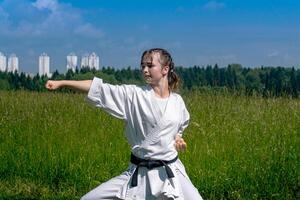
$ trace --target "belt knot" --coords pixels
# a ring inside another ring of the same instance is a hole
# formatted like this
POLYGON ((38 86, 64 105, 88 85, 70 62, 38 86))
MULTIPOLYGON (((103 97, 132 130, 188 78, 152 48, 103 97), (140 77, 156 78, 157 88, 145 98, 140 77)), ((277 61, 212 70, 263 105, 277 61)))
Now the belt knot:
POLYGON ((159 160, 150 160, 142 159, 137 157, 131 153, 131 163, 135 164, 137 166, 132 176, 131 186, 133 187, 137 186, 138 171, 139 167, 145 167, 150 170, 154 168, 164 166, 165 168, 166 173, 169 179, 174 177, 174 174, 168 164, 175 162, 178 158, 178 156, 177 156, 173 159, 169 161, 159 160))

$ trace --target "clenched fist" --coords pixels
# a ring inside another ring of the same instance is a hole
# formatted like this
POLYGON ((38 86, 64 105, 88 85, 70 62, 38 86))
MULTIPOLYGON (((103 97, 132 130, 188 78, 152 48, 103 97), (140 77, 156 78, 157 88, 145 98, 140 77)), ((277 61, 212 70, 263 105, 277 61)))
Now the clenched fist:
POLYGON ((58 81, 48 80, 46 84, 45 85, 46 88, 50 90, 55 90, 61 87, 61 81, 58 81))
POLYGON ((179 135, 176 135, 175 140, 175 144, 174 144, 177 151, 185 151, 187 147, 187 145, 183 138, 179 135))

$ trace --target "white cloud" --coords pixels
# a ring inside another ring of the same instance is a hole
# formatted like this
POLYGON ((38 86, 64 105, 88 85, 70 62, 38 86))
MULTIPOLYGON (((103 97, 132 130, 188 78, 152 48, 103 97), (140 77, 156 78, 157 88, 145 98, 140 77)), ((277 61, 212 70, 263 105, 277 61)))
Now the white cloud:
POLYGON ((266 56, 269 57, 275 57, 279 56, 280 52, 279 54, 279 51, 275 50, 273 51, 266 56))
POLYGON ((1 27, 0 36, 2 31, 2 33, 6 32, 5 26, 6 28, 9 24, 9 14, 7 12, 6 13, 4 9, 0 7, 0 22, 2 29, 1 27))
POLYGON ((220 66, 225 66, 232 63, 238 63, 238 60, 237 55, 233 54, 226 54, 224 55, 200 55, 196 56, 195 61, 195 63, 202 65, 213 65, 217 63, 220 66))
POLYGON ((50 11, 55 11, 58 7, 59 6, 57 0, 37 0, 36 2, 32 3, 32 5, 40 10, 47 9, 52 10, 50 11))
POLYGON ((3 19, 3 21, 7 20, 9 16, 7 12, 5 12, 5 11, 1 6, 0 9, 0 20, 2 21, 3 19))
POLYGON ((287 52, 284 50, 280 51, 276 50, 274 50, 267 54, 265 58, 266 60, 266 64, 264 65, 275 66, 281 66, 290 67, 295 65, 295 63, 299 63, 300 60, 298 56, 295 54, 288 52, 287 52))
POLYGON ((85 23, 87 24, 82 24, 79 26, 75 28, 74 33, 78 35, 89 37, 95 38, 99 38, 103 36, 104 36, 104 34, 101 30, 96 28, 89 23, 85 23))
MULTIPOLYGON (((26 36, 26 38, 35 37, 54 37, 56 38, 61 37, 82 36, 97 38, 101 37, 104 35, 103 31, 91 24, 83 18, 83 11, 75 8, 70 4, 61 3, 56 0, 36 0, 34 3, 26 0, 12 0, 0 3, 0 21, 4 31, 0 31, 0 35, 11 38, 16 37, 22 37, 26 36)), ((39 38, 33 38, 36 40, 39 38)))
POLYGON ((226 7, 226 4, 221 2, 214 1, 210 1, 208 2, 204 5, 203 6, 204 9, 207 10, 211 10, 213 11, 222 9, 226 7))

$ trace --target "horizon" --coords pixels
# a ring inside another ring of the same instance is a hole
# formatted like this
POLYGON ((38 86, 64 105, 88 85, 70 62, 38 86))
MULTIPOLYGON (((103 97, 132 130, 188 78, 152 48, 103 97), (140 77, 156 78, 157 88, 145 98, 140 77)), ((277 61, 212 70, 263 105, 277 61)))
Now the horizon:
POLYGON ((258 0, 246 1, 220 0, 216 1, 204 0, 192 0, 187 2, 182 0, 146 1, 133 0, 124 2, 120 0, 102 1, 90 1, 92 2, 65 0, 0 0, 0 21, 3 31, 0 32, 0 51, 8 58, 10 54, 15 53, 19 59, 19 66, 20 72, 31 73, 38 73, 38 58, 44 51, 50 58, 50 72, 57 70, 61 72, 66 72, 66 56, 73 51, 79 58, 86 53, 94 52, 99 56, 101 68, 110 66, 117 69, 128 67, 135 68, 139 67, 140 57, 144 50, 155 47, 165 48, 171 53, 176 66, 190 67, 195 65, 204 66, 217 64, 221 67, 225 67, 229 64, 236 63, 240 64, 244 67, 276 66, 300 68, 300 29, 298 25, 300 17, 300 2, 291 0, 258 0))

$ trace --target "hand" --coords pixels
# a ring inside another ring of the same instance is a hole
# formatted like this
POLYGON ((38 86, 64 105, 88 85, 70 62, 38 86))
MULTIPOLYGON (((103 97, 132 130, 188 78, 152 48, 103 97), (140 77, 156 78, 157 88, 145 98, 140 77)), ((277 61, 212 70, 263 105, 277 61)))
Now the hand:
POLYGON ((175 138, 175 147, 177 151, 185 151, 187 147, 187 145, 183 138, 179 135, 177 134, 175 138))
POLYGON ((46 88, 50 90, 55 90, 61 87, 62 85, 60 81, 58 81, 48 80, 46 84, 45 85, 46 88))

